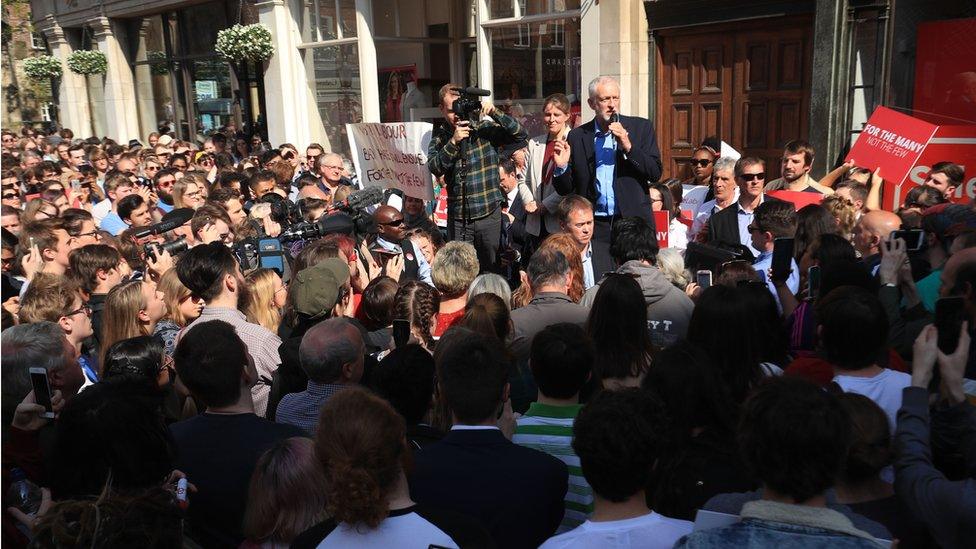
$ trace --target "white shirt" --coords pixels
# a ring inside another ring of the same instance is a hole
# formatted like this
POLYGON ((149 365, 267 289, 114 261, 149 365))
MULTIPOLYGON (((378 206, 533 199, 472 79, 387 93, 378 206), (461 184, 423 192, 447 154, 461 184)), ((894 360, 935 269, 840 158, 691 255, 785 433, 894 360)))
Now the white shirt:
POLYGON ((897 411, 901 407, 903 389, 911 385, 911 376, 906 373, 884 368, 880 373, 872 377, 860 377, 838 374, 833 379, 841 388, 845 392, 860 394, 869 398, 877 404, 887 415, 892 434, 895 430, 897 411))
POLYGON ((631 548, 654 549, 670 549, 680 537, 692 533, 693 527, 692 522, 665 517, 654 512, 630 519, 614 521, 594 522, 589 520, 573 530, 551 538, 542 545, 539 549, 600 549, 609 548, 622 549, 631 548))
POLYGON ((506 200, 507 208, 510 210, 519 191, 518 186, 516 186, 510 191, 506 193, 506 200))
POLYGON ((108 198, 100 202, 99 202, 93 206, 91 211, 94 223, 96 227, 100 226, 101 222, 111 211, 111 202, 108 198))
POLYGON ((668 247, 676 249, 682 252, 687 248, 689 238, 688 233, 689 229, 685 224, 674 218, 670 223, 669 228, 668 243, 668 247))

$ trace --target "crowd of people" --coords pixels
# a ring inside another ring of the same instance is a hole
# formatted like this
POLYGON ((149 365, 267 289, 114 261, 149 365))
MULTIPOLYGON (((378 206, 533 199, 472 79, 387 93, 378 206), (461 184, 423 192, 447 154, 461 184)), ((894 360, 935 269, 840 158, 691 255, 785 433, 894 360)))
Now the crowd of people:
POLYGON ((620 114, 620 86, 603 76, 587 88, 594 119, 571 128, 570 100, 558 93, 544 99, 545 135, 528 136, 518 121, 486 102, 474 113, 455 108, 459 86, 447 85, 438 94, 444 121, 436 126, 426 156, 445 203, 437 205, 389 188, 375 204, 359 204, 361 181, 346 158, 317 144, 273 146, 230 125, 195 144, 163 132, 121 144, 107 138, 77 139, 72 131, 2 133, 2 326, 3 544, 12 547, 546 547, 928 547, 967 548, 976 543, 976 362, 970 327, 976 325, 976 208, 953 199, 965 173, 951 158, 937 165, 894 213, 881 208, 882 173, 847 162, 816 182, 810 174, 815 151, 803 140, 785 145, 778 180, 762 159, 731 154, 718 135, 694 148, 689 181, 666 177, 650 120, 620 114), (817 194, 817 201, 798 209, 775 191, 817 194), (782 241, 794 243, 782 269, 782 241))

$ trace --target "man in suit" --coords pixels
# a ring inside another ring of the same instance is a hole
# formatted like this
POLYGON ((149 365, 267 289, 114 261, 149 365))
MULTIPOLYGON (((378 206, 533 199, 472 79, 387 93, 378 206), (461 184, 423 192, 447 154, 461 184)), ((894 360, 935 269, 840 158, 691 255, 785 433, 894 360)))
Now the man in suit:
POLYGON ((382 205, 374 213, 374 220, 378 229, 378 233, 369 248, 376 262, 384 268, 384 273, 396 279, 401 283, 411 280, 418 280, 432 286, 431 269, 424 256, 405 235, 406 231, 403 214, 394 207, 387 205, 382 205))
POLYGON ((504 201, 502 205, 504 234, 508 237, 509 244, 521 253, 526 242, 526 220, 528 214, 518 188, 517 168, 513 159, 505 158, 499 161, 499 179, 501 188, 504 195, 504 201))
MULTIPOLYGON (((594 256, 609 257, 610 234, 613 222, 623 216, 639 216, 654 227, 648 190, 649 183, 658 181, 663 171, 653 126, 647 119, 619 115, 620 87, 615 79, 603 75, 590 82, 588 104, 596 113, 593 120, 571 131, 565 142, 556 142, 554 154, 556 166, 553 184, 559 195, 575 193, 585 197, 594 204, 594 256)), ((597 280, 605 273, 594 273, 597 280)))
POLYGON ((437 376, 440 393, 452 415, 454 425, 444 439, 426 446, 416 453, 414 470, 409 480, 411 498, 419 504, 452 509, 480 521, 489 531, 498 547, 537 547, 557 530, 564 513, 563 499, 567 490, 568 472, 564 463, 548 454, 512 443, 510 439, 514 424, 509 403, 508 365, 497 341, 464 328, 451 328, 438 343, 437 376), (499 428, 499 423, 511 431, 504 433, 499 428))
POLYGON ((749 227, 753 220, 755 209, 766 201, 778 200, 764 194, 765 176, 765 164, 763 160, 755 157, 742 157, 735 163, 734 173, 739 192, 739 198, 735 203, 711 216, 708 222, 707 243, 720 243, 730 246, 743 246, 751 252, 753 259, 758 258, 761 252, 754 247, 749 227))

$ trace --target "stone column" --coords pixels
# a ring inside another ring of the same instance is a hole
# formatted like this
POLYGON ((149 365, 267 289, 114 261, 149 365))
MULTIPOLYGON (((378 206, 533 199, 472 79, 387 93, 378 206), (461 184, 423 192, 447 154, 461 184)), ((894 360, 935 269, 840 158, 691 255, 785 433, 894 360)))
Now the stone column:
MULTIPOLYGON (((145 64, 134 67, 134 77, 136 89, 136 97, 139 125, 139 139, 141 140, 157 129, 158 123, 156 116, 153 80, 152 64, 145 64)), ((146 17, 140 26, 138 37, 136 59, 147 58, 147 45, 146 40, 151 21, 146 17)))
MULTIPOLYGON (((266 65, 264 80, 266 117, 269 143, 276 144, 290 142, 301 148, 311 141, 310 120, 318 118, 317 113, 309 113, 309 88, 305 83, 314 78, 314 74, 308 74, 297 46, 296 37, 300 36, 300 31, 283 0, 259 0, 254 4, 257 9, 259 22, 270 29, 275 50, 273 55, 266 65)), ((308 69, 313 70, 310 62, 308 69)))
POLYGON ((107 70, 104 76, 104 103, 107 126, 107 135, 121 144, 140 137, 137 108, 135 98, 135 89, 132 71, 116 33, 116 26, 120 24, 105 17, 97 17, 90 22, 98 48, 107 58, 107 70))
POLYGON ((79 136, 89 136, 92 131, 91 113, 89 108, 87 87, 84 77, 71 72, 68 68, 66 62, 67 58, 74 50, 66 38, 64 30, 58 23, 53 16, 50 15, 38 24, 38 28, 45 36, 53 55, 61 61, 62 67, 62 75, 59 80, 58 98, 59 120, 62 127, 71 129, 79 136))

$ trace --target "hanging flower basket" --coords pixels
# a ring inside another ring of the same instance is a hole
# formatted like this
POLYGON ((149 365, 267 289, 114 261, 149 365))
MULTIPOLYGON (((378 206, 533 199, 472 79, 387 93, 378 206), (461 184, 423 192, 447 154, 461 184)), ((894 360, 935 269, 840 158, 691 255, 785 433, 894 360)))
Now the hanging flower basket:
POLYGON ((238 24, 218 32, 215 49, 227 61, 235 63, 246 61, 262 62, 270 58, 274 52, 271 33, 264 25, 254 24, 242 26, 238 24))
POLYGON ((33 80, 44 80, 61 76, 63 68, 60 61, 55 57, 51 55, 40 55, 42 56, 30 57, 23 60, 23 68, 26 75, 33 80))
POLYGON ((74 73, 82 75, 103 74, 107 69, 107 59, 104 53, 96 50, 78 50, 69 55, 67 59, 68 68, 74 73))
POLYGON ((151 74, 156 75, 167 75, 170 71, 168 58, 164 52, 155 50, 151 50, 146 53, 150 66, 151 74))

